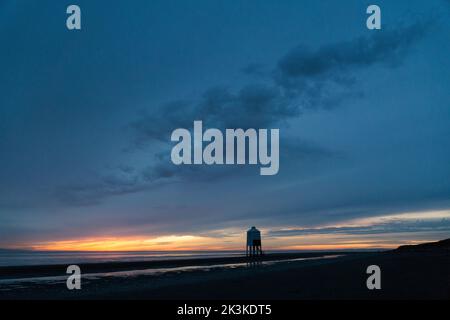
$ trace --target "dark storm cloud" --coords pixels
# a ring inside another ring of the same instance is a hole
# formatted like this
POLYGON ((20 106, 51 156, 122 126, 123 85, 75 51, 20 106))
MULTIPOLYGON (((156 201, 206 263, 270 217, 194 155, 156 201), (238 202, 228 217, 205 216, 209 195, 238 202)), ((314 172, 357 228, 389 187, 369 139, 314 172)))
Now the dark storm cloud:
MULTIPOLYGON (((314 51, 303 47, 296 47, 279 60, 269 82, 246 85, 236 92, 226 87, 213 87, 206 90, 198 101, 172 101, 150 112, 130 124, 136 135, 133 148, 140 149, 152 141, 168 142, 172 131, 177 128, 191 128, 194 120, 202 120, 205 127, 230 128, 271 128, 298 116, 312 107, 331 109, 339 105, 344 101, 361 95, 354 87, 357 81, 354 72, 378 64, 391 68, 398 66, 410 50, 413 44, 423 37, 429 26, 428 23, 419 22, 406 27, 389 30, 369 36, 323 46, 314 51)), ((172 164, 169 158, 170 150, 168 149, 155 155, 154 163, 139 172, 131 174, 131 168, 121 169, 117 172, 90 183, 62 187, 58 192, 58 199, 67 205, 95 205, 110 196, 133 193, 153 188, 155 184, 181 180, 200 181, 209 181, 231 176, 233 172, 228 167, 220 168, 200 168, 192 166, 179 167, 172 164)), ((286 163, 292 159, 307 158, 318 159, 332 155, 333 152, 305 141, 282 137, 283 150, 281 162, 286 163)), ((246 73, 263 77, 262 66, 258 64, 252 64, 243 69, 246 73)))
POLYGON ((314 77, 319 77, 338 72, 347 72, 352 69, 368 67, 374 64, 380 63, 389 66, 395 65, 402 61, 405 55, 409 50, 412 44, 422 37, 428 29, 428 23, 424 22, 419 22, 403 28, 393 29, 380 33, 375 31, 370 38, 361 37, 345 42, 341 42, 324 46, 314 51, 312 51, 302 46, 296 48, 290 52, 279 61, 278 66, 280 73, 283 78, 314 77))
MULTIPOLYGON (((99 204, 106 198, 112 196, 129 194, 146 190, 152 189, 163 184, 186 181, 193 182, 213 182, 225 178, 230 178, 254 173, 253 168, 236 165, 220 166, 180 166, 174 165, 170 159, 170 150, 155 154, 153 164, 148 166, 141 170, 136 169, 125 165, 120 166, 109 174, 98 178, 90 182, 76 185, 63 186, 59 188, 56 194, 58 199, 66 205, 77 206, 89 206, 99 204), (240 170, 234 170, 237 166, 240 170)), ((288 160, 292 158, 296 159, 295 165, 307 165, 311 163, 317 163, 321 160, 330 157, 335 157, 340 154, 334 150, 326 149, 316 144, 296 138, 287 138, 283 140, 283 152, 280 156, 280 161, 288 163, 288 160)))
POLYGON ((299 108, 291 104, 278 87, 254 84, 246 86, 236 93, 231 92, 228 88, 216 87, 207 89, 197 103, 182 101, 174 101, 130 124, 137 132, 137 144, 148 142, 153 138, 165 142, 170 141, 170 133, 177 128, 191 128, 194 120, 202 120, 205 126, 223 128, 261 128, 270 127, 282 120, 288 119, 299 114, 299 108))
POLYGON ((394 68, 401 64, 415 43, 423 37, 430 27, 430 23, 422 21, 405 27, 394 28, 380 32, 372 32, 370 36, 359 37, 352 40, 322 46, 316 50, 312 50, 304 46, 299 46, 293 49, 280 59, 274 72, 275 82, 293 97, 299 99, 303 109, 314 108, 329 109, 339 106, 346 99, 350 97, 357 97, 362 94, 357 92, 354 85, 357 81, 355 74, 358 70, 366 69, 375 65, 381 65, 388 68, 394 68))
MULTIPOLYGON (((135 121, 130 126, 135 129, 137 135, 136 144, 142 146, 154 139, 166 142, 170 140, 170 133, 177 128, 191 128, 193 120, 203 120, 204 126, 223 128, 269 128, 277 126, 282 122, 299 116, 311 107, 320 107, 324 109, 331 109, 342 104, 344 100, 362 96, 354 87, 356 81, 353 72, 379 63, 390 68, 398 66, 410 50, 412 45, 423 37, 429 26, 428 23, 419 22, 407 27, 389 30, 367 37, 362 37, 346 42, 341 42, 321 47, 314 52, 299 46, 280 59, 269 84, 254 84, 245 86, 235 93, 225 87, 216 87, 206 90, 198 102, 173 101, 135 121)), ((172 177, 183 170, 171 168, 166 162, 155 166, 155 172, 146 175, 161 177, 168 176, 172 177)), ((263 76, 262 65, 252 64, 243 69, 245 73, 263 76)), ((313 150, 306 148, 302 153, 306 154, 313 150)), ((302 148, 302 144, 295 147, 290 143, 291 147, 302 148)), ((163 160, 168 163, 168 159, 163 160)))
MULTIPOLYGON (((215 87, 207 89, 199 100, 194 102, 180 101, 173 101, 137 120, 130 125, 137 131, 138 143, 154 139, 167 141, 172 130, 182 127, 189 128, 194 120, 203 120, 204 124, 211 127, 244 128, 260 128, 276 126, 283 121, 299 116, 310 106, 319 106, 325 109, 338 105, 347 98, 358 96, 355 90, 349 91, 357 81, 353 73, 359 69, 367 68, 376 64, 381 64, 387 67, 394 67, 401 63, 413 44, 423 37, 428 28, 428 23, 421 22, 402 28, 392 29, 367 37, 362 37, 349 41, 326 45, 314 51, 298 46, 279 60, 270 84, 254 84, 245 86, 236 92, 224 87, 215 87)), ((261 65, 254 64, 246 67, 245 72, 254 74, 260 72, 261 65)))

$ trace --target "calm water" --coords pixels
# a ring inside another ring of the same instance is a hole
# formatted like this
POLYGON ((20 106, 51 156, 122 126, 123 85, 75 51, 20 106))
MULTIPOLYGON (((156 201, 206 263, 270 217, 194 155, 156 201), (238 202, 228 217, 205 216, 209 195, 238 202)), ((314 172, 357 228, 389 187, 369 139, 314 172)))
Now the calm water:
POLYGON ((137 261, 171 260, 185 258, 205 258, 220 257, 241 256, 245 253, 242 251, 194 251, 172 252, 119 252, 67 252, 23 251, 0 251, 0 266, 13 266, 36 265, 67 264, 92 263, 100 262, 137 261))

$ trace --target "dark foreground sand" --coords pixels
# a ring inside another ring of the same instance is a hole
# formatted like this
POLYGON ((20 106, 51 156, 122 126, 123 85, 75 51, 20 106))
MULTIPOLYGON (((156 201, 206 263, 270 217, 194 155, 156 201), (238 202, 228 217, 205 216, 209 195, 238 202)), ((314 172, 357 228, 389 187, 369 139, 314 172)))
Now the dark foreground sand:
MULTIPOLYGON (((450 299, 450 256, 448 252, 397 252, 350 254, 337 258, 318 260, 298 261, 265 265, 207 271, 173 272, 158 276, 144 275, 132 277, 104 277, 97 279, 82 280, 82 290, 68 291, 64 283, 42 284, 11 288, 0 284, 0 299, 217 299, 399 299, 450 299), (366 267, 373 264, 380 266, 382 273, 382 290, 369 291, 366 286, 366 267)), ((90 267, 93 271, 131 270, 137 268, 148 267, 148 263, 140 265, 135 263, 128 265, 100 265, 90 267)), ((15 273, 24 275, 31 270, 21 269, 0 269, 0 278, 14 277, 15 273)), ((180 265, 192 265, 194 262, 184 261, 180 265)), ((48 274, 58 271, 58 267, 54 267, 48 274)), ((206 260, 202 263, 209 264, 218 262, 206 260)), ((220 263, 232 261, 226 259, 220 263)), ((164 262, 157 262, 163 266, 164 262)))

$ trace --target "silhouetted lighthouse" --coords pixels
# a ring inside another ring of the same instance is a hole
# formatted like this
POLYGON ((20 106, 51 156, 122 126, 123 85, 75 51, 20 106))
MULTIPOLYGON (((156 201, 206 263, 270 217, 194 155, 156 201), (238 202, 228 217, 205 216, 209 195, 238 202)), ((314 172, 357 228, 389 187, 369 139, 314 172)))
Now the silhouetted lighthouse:
POLYGON ((247 231, 247 240, 246 255, 249 256, 258 256, 262 255, 261 239, 261 235, 260 231, 253 226, 252 228, 247 231))

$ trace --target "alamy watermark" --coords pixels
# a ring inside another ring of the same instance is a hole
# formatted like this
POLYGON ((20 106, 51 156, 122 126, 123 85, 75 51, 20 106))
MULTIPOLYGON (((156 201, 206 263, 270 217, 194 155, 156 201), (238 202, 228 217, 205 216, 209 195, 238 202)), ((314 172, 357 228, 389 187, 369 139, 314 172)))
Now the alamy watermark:
POLYGON ((71 265, 67 267, 66 273, 71 275, 67 278, 66 283, 67 289, 72 290, 77 289, 75 290, 80 290, 81 288, 81 270, 79 266, 77 265, 71 265))
POLYGON ((179 128, 173 131, 171 137, 171 142, 179 142, 172 148, 171 155, 171 160, 176 165, 189 164, 199 165, 203 164, 210 165, 231 165, 235 164, 242 165, 248 164, 253 165, 260 165, 260 175, 276 175, 279 170, 279 129, 251 129, 226 129, 224 135, 220 129, 210 128, 203 132, 203 125, 202 121, 194 121, 193 130, 193 138, 190 131, 184 128, 179 128), (208 144, 203 145, 204 141, 208 144), (270 147, 270 153, 267 151, 270 147))
POLYGON ((371 265, 367 267, 366 272, 366 273, 370 275, 367 279, 366 284, 367 288, 370 290, 380 290, 381 288, 381 270, 379 266, 377 265, 371 265))

